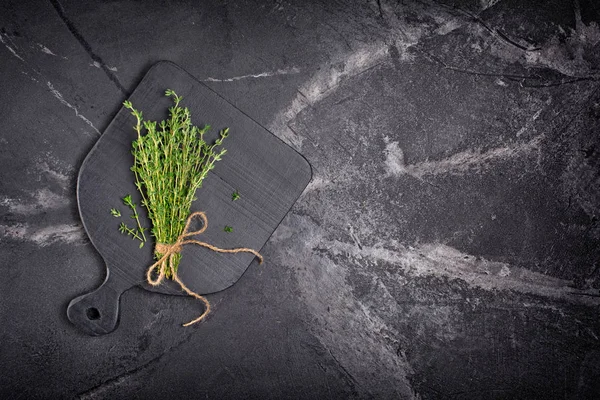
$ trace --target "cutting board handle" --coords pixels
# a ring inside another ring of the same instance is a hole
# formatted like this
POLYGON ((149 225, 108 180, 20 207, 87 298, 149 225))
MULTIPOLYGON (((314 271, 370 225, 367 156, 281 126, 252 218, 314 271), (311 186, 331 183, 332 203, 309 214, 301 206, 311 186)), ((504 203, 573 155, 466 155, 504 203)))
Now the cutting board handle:
POLYGON ((110 269, 107 269, 107 276, 102 285, 92 292, 74 298, 69 304, 67 310, 67 316, 72 323, 89 335, 97 336, 106 334, 111 332, 117 327, 119 316, 119 301, 123 292, 132 286, 125 282, 116 278, 110 273, 110 269))

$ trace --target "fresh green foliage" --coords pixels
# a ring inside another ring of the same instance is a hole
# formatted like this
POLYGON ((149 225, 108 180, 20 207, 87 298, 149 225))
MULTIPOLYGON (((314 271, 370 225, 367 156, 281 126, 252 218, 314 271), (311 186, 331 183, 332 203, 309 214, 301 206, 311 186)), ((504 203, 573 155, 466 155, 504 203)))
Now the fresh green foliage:
MULTIPOLYGON (((165 95, 173 99, 175 105, 169 108, 169 118, 160 122, 144 120, 141 111, 136 110, 128 100, 123 103, 135 117, 137 122, 134 128, 138 135, 132 146, 132 153, 134 157, 134 164, 131 168, 135 176, 135 183, 142 196, 142 204, 147 210, 152 223, 152 233, 157 243, 171 244, 175 242, 184 229, 196 191, 201 185, 208 172, 214 168, 215 162, 220 160, 225 153, 226 149, 217 149, 228 135, 228 129, 221 130, 219 137, 212 145, 203 140, 205 134, 211 127, 207 125, 201 128, 192 125, 189 109, 180 106, 182 98, 171 90, 166 90, 165 95)), ((175 269, 179 262, 180 254, 174 260, 175 269)), ((162 254, 155 254, 157 258, 162 254)))
POLYGON ((133 229, 129 227, 123 222, 122 221, 119 227, 119 231, 122 233, 132 237, 132 239, 136 239, 140 240, 140 243, 139 248, 143 248, 145 241, 139 234, 141 232, 136 229, 136 230, 133 229))
POLYGON ((230 226, 225 226, 224 229, 225 232, 229 233, 233 232, 233 228, 230 226))
POLYGON ((240 198, 240 195, 238 191, 237 190, 232 193, 232 201, 236 201, 237 200, 240 198))
MULTIPOLYGON (((119 227, 119 231, 132 237, 132 239, 136 239, 140 241, 139 247, 142 248, 147 239, 144 233, 147 229, 141 226, 139 219, 139 215, 136 208, 137 206, 132 200, 131 195, 128 195, 122 198, 124 204, 128 206, 132 210, 133 214, 129 217, 137 221, 137 228, 131 228, 126 224, 122 221, 119 227)), ((113 207, 110 211, 114 217, 121 217, 121 212, 113 207)))
POLYGON ((138 233, 142 236, 144 242, 147 240, 145 236, 144 232, 147 228, 142 227, 139 219, 139 215, 137 212, 136 206, 137 206, 132 200, 131 195, 126 195, 126 196, 122 198, 124 204, 130 207, 133 213, 131 217, 131 218, 136 220, 138 233))

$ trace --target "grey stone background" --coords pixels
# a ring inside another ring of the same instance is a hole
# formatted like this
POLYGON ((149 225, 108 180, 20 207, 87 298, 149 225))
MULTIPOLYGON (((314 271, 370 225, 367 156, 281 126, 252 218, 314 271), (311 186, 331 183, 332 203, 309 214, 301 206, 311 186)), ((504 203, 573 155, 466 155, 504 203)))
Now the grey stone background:
POLYGON ((211 398, 594 399, 600 395, 599 253, 600 159, 600 6, 594 0, 286 1, 139 1, 9 0, 0 4, 0 271, 0 397, 9 399, 62 398, 211 398), (134 288, 123 295, 120 327, 110 335, 88 338, 66 320, 66 305, 74 297, 97 287, 104 278, 104 264, 83 233, 75 200, 76 175, 81 162, 121 104, 153 63, 164 59, 176 62, 303 154, 314 167, 314 179, 263 250, 266 265, 249 269, 234 287, 209 297, 215 309, 208 320, 190 329, 179 326, 200 309, 194 299, 157 295, 134 288))

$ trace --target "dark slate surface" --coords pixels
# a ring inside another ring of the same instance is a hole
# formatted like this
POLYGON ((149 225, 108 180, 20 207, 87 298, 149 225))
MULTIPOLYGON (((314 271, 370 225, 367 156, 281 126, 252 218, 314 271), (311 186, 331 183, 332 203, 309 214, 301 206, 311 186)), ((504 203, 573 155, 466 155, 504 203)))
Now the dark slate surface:
MULTIPOLYGON (((160 121, 168 118, 168 108, 172 106, 172 99, 165 96, 165 89, 172 89, 183 98, 181 106, 187 108, 196 119, 193 123, 200 126, 212 126, 203 139, 212 144, 222 129, 229 128, 229 134, 223 145, 227 152, 205 179, 190 210, 204 212, 208 222, 204 232, 188 239, 200 240, 223 249, 248 248, 260 251, 312 178, 310 165, 300 154, 175 64, 161 60, 151 68, 129 98, 135 108, 141 111, 146 121, 160 121), (234 202, 231 195, 236 191, 240 197, 234 202), (225 226, 234 227, 231 232, 224 231, 225 226)), ((129 110, 123 106, 83 162, 78 175, 77 188, 77 202, 84 229, 91 242, 106 262, 107 272, 103 285, 92 293, 79 296, 69 304, 67 315, 72 322, 90 334, 105 334, 115 329, 118 317, 119 297, 122 292, 138 284, 149 290, 170 294, 185 294, 178 284, 166 281, 158 286, 145 285, 146 270, 154 263, 152 241, 140 248, 140 241, 125 237, 119 231, 119 225, 123 220, 129 226, 132 211, 121 203, 121 198, 126 195, 132 196, 134 204, 141 204, 141 197, 135 186, 133 174, 130 169, 133 164, 131 144, 136 138, 135 119, 129 110), (122 210, 120 219, 109 217, 111 208, 122 210)), ((239 279, 256 257, 246 252, 233 254, 218 253, 199 246, 186 246, 182 251, 181 267, 178 274, 189 290, 199 294, 208 294, 227 289, 239 279)), ((152 225, 144 209, 137 206, 141 225, 148 228, 152 225)), ((190 226, 189 232, 199 229, 202 223, 197 218, 190 226)))
POLYGON ((592 1, 437 1, 231 2, 109 2, 51 1, 3 1, 0 14, 1 96, 0 265, 2 269, 0 315, 1 398, 418 398, 427 399, 560 398, 595 399, 600 392, 599 259, 600 70, 600 8, 592 1), (208 297, 216 308, 208 320, 188 330, 179 325, 199 311, 195 300, 131 289, 122 296, 122 321, 114 333, 94 338, 79 333, 64 316, 69 300, 98 286, 104 277, 103 262, 84 235, 75 200, 75 175, 87 153, 151 65, 163 58, 177 63, 308 158, 314 170, 314 179, 265 247, 266 265, 249 269, 232 288, 208 297))

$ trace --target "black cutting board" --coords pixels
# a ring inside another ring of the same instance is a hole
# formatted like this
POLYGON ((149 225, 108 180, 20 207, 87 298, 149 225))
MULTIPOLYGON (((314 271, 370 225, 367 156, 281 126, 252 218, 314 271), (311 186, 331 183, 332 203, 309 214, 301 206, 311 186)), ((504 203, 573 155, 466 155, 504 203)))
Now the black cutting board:
MULTIPOLYGON (((172 101, 164 95, 166 89, 171 89, 183 97, 182 106, 189 107, 194 125, 202 126, 208 124, 213 128, 206 137, 210 140, 216 138, 220 129, 229 128, 229 136, 223 143, 227 153, 205 180, 202 188, 197 191, 197 199, 192 206, 192 211, 204 211, 208 218, 208 229, 196 239, 224 248, 246 247, 260 250, 310 181, 312 169, 305 158, 219 95, 178 66, 162 60, 151 68, 129 99, 135 108, 142 111, 145 119, 160 120, 167 118, 172 101), (232 202, 233 191, 239 192, 241 198, 232 202), (225 225, 233 227, 233 232, 224 232, 225 225)), ((124 291, 136 285, 155 292, 178 295, 184 294, 175 283, 168 281, 155 288, 145 283, 145 272, 153 262, 153 238, 140 250, 138 242, 120 233, 117 226, 123 221, 132 226, 136 221, 129 219, 130 211, 120 202, 123 196, 131 194, 136 203, 140 204, 140 196, 134 185, 134 176, 130 170, 133 160, 131 145, 137 134, 134 130, 135 118, 128 110, 122 107, 82 164, 78 177, 77 196, 80 215, 89 238, 104 260, 107 268, 105 282, 96 290, 73 299, 68 306, 67 315, 73 323, 91 335, 105 334, 115 329, 119 315, 119 298, 124 291), (120 209, 123 218, 116 218, 110 215, 111 208, 120 209)), ((221 254, 193 245, 186 245, 182 252, 179 276, 190 289, 200 294, 209 294, 228 288, 236 282, 251 264, 258 265, 251 253, 221 254)), ((138 206, 143 226, 150 227, 150 221, 142 208, 138 206)))

